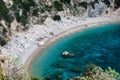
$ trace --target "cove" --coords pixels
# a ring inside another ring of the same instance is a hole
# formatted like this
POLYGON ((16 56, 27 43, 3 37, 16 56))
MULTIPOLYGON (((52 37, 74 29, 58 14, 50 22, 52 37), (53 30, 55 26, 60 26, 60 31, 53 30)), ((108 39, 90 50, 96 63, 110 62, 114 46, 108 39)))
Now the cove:
POLYGON ((110 67, 114 69, 119 72, 120 72, 120 24, 118 23, 113 23, 115 24, 111 24, 103 25, 98 27, 94 27, 86 29, 64 37, 65 38, 60 39, 40 52, 31 62, 30 69, 30 74, 32 77, 39 78, 44 77, 42 78, 48 77, 52 77, 52 80, 58 80, 58 76, 56 78, 56 74, 60 76, 62 78, 59 80, 67 80, 68 78, 77 76, 83 73, 84 71, 85 66, 89 63, 92 63, 103 68, 104 69, 108 67, 110 67), (64 58, 61 56, 64 51, 68 51, 73 54, 75 54, 75 57, 71 58, 64 58))

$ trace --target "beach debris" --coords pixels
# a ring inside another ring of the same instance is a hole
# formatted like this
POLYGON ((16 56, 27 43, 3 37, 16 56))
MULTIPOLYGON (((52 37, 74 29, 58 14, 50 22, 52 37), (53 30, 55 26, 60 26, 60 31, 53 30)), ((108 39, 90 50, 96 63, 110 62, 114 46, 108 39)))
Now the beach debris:
POLYGON ((45 42, 41 41, 39 43, 38 41, 38 46, 41 46, 45 44, 45 42))
POLYGON ((64 51, 62 54, 63 57, 66 58, 71 58, 75 56, 75 55, 68 52, 69 51, 64 51))
POLYGON ((55 34, 53 32, 49 32, 49 34, 53 36, 55 34))
POLYGON ((39 41, 40 41, 44 39, 45 38, 41 37, 36 40, 39 41))

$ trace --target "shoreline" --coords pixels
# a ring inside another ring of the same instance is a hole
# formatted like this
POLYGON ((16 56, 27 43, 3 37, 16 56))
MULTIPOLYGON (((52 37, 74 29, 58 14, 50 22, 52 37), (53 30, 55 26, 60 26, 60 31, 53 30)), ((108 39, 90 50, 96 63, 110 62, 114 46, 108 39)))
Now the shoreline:
MULTIPOLYGON (((27 72, 31 61, 40 51, 40 49, 46 48, 48 46, 53 43, 57 40, 63 37, 79 31, 84 29, 87 28, 93 27, 99 25, 111 23, 120 22, 120 16, 112 15, 105 15, 107 16, 103 16, 92 18, 86 18, 74 17, 70 17, 70 19, 63 18, 60 22, 58 21, 54 21, 49 19, 44 22, 45 23, 41 25, 39 24, 31 24, 31 26, 27 31, 21 32, 16 32, 16 33, 12 35, 11 40, 12 41, 8 42, 5 46, 4 45, 1 49, 2 54, 7 58, 5 64, 2 66, 9 69, 9 67, 5 66, 10 64, 7 62, 16 63, 18 67, 23 67, 25 68, 25 72, 27 72), (39 41, 36 39, 39 39, 41 38, 44 39, 39 41), (45 42, 41 44, 43 45, 39 45, 40 42, 45 42), (51 33, 52 31, 52 35, 51 33)), ((14 65, 10 65, 11 67, 14 65)))
POLYGON ((115 19, 113 19, 105 21, 99 21, 95 23, 94 22, 78 25, 80 26, 74 26, 74 27, 64 31, 56 35, 55 35, 47 41, 46 42, 44 45, 39 47, 35 50, 34 50, 33 54, 32 52, 30 56, 29 54, 29 56, 25 63, 26 65, 25 66, 25 70, 27 73, 28 74, 30 73, 28 71, 30 70, 28 70, 30 66, 33 59, 34 58, 39 54, 43 55, 42 54, 41 51, 44 51, 41 49, 44 49, 55 42, 59 39, 60 39, 68 35, 75 34, 73 33, 79 32, 88 28, 97 27, 101 26, 99 25, 104 25, 113 23, 117 23, 120 22, 120 21, 119 17, 118 19, 113 20, 115 19))

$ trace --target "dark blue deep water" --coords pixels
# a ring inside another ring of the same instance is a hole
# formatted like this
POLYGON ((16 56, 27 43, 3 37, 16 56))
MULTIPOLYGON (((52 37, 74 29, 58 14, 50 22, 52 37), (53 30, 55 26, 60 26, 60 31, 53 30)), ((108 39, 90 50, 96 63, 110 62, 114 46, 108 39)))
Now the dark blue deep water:
POLYGON ((62 39, 61 39, 48 47, 44 50, 43 49, 42 54, 40 54, 30 63, 32 63, 30 67, 30 73, 32 77, 38 77, 36 78, 45 77, 50 77, 54 78, 51 80, 58 80, 56 76, 56 74, 60 77, 62 77, 63 78, 59 80, 66 80, 71 77, 77 76, 83 73, 84 71, 85 66, 89 63, 92 63, 103 68, 104 69, 108 67, 111 67, 117 71, 120 72, 120 24, 116 23, 115 24, 103 25, 100 27, 96 27, 87 29, 76 33, 65 37, 62 39), (61 56, 64 51, 68 51, 73 54, 75 54, 75 57, 73 58, 64 58, 61 56), (76 69, 78 70, 75 70, 76 69))

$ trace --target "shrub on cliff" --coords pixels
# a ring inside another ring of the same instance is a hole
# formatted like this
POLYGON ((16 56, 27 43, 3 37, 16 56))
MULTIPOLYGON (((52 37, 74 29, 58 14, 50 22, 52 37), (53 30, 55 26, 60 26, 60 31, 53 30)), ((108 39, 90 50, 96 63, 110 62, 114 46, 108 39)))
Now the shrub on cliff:
POLYGON ((0 0, 0 22, 2 19, 6 21, 6 22, 10 22, 8 23, 12 22, 13 18, 12 17, 9 13, 9 9, 8 9, 3 1, 4 0, 0 0))
POLYGON ((0 46, 2 46, 6 44, 7 43, 1 36, 0 38, 0 46))
POLYGON ((53 7, 58 11, 62 11, 63 9, 63 5, 58 1, 54 1, 53 3, 53 7))
POLYGON ((103 70, 103 69, 99 67, 92 64, 88 64, 83 75, 81 76, 79 76, 72 79, 75 80, 120 80, 120 74, 113 69, 112 70, 109 66, 108 69, 103 70))
POLYGON ((87 2, 81 2, 80 1, 79 6, 85 7, 83 8, 87 9, 87 2))
POLYGON ((18 63, 18 59, 6 59, 5 63, 3 63, 3 64, 5 68, 2 67, 0 62, 0 80, 32 80, 27 76, 26 71, 25 73, 23 66, 22 68, 22 64, 21 67, 19 64, 19 67, 17 61, 18 63))
POLYGON ((59 15, 55 15, 53 18, 54 21, 58 21, 62 19, 61 18, 59 15))
POLYGON ((71 0, 59 0, 63 3, 65 3, 70 4, 71 0))
POLYGON ((109 8, 110 4, 110 1, 108 0, 102 0, 102 2, 104 2, 109 8))
POLYGON ((119 8, 120 6, 120 0, 115 0, 115 8, 119 8))

